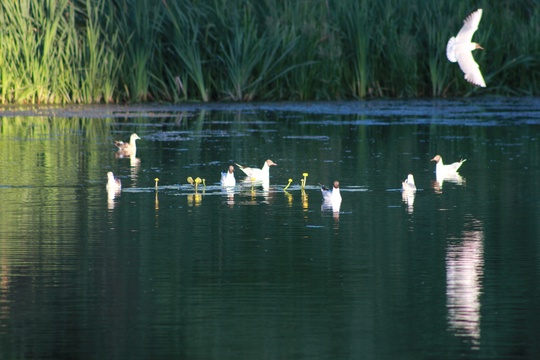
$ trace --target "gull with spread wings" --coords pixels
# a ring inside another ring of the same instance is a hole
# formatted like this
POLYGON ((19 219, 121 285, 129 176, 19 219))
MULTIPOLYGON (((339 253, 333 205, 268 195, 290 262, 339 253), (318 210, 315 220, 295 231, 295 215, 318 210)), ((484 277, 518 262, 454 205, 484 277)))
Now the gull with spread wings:
POLYGON ((480 9, 470 14, 464 21, 464 25, 456 36, 451 38, 448 42, 446 50, 448 60, 452 62, 457 62, 464 73, 464 77, 468 82, 481 87, 486 87, 486 85, 478 65, 473 58, 472 51, 476 49, 483 49, 479 44, 471 41, 473 35, 477 29, 482 16, 482 9, 480 9))

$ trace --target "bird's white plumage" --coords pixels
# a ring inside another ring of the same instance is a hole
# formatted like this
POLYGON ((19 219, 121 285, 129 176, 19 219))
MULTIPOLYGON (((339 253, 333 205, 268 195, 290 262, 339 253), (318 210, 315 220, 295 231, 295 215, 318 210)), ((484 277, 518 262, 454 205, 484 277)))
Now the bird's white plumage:
POLYGON ((108 180, 106 187, 107 190, 116 192, 121 190, 121 183, 120 179, 114 177, 114 175, 112 172, 108 172, 107 174, 108 180))
POLYGON ((413 175, 411 174, 409 174, 406 180, 402 182, 402 189, 405 191, 416 191, 416 188, 413 175))
POLYGON ((436 172, 437 176, 447 176, 456 174, 458 170, 461 166, 466 160, 467 159, 462 159, 458 162, 455 162, 451 164, 445 165, 441 156, 440 155, 436 155, 431 161, 435 161, 436 163, 436 172))
POLYGON ((242 166, 243 165, 236 164, 247 176, 246 180, 248 181, 261 182, 259 181, 265 182, 269 182, 269 166, 278 166, 271 160, 269 159, 265 161, 262 169, 246 167, 242 166))
POLYGON ((225 187, 233 187, 236 185, 236 181, 234 175, 234 166, 230 165, 228 171, 224 172, 221 173, 221 185, 225 187))
POLYGON ((456 36, 451 38, 448 42, 446 50, 448 60, 452 62, 457 62, 464 73, 464 77, 468 82, 481 87, 486 87, 486 85, 478 65, 475 61, 472 55, 472 51, 478 48, 481 48, 477 43, 471 42, 473 35, 477 29, 482 16, 482 9, 480 9, 470 14, 464 21, 464 25, 456 36))
POLYGON ((335 212, 339 212, 342 200, 340 193, 339 182, 334 180, 333 188, 329 189, 324 186, 321 187, 321 190, 323 198, 323 202, 322 209, 330 209, 335 212))

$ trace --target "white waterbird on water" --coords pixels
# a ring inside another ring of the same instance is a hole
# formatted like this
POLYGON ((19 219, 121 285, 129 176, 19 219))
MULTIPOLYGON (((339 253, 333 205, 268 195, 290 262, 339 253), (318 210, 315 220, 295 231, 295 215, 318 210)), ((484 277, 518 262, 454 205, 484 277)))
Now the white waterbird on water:
POLYGON ((464 77, 468 82, 481 87, 486 87, 486 85, 478 65, 473 58, 472 51, 476 49, 483 49, 479 44, 471 41, 473 35, 477 29, 482 16, 482 9, 480 9, 470 14, 464 21, 464 25, 456 36, 451 38, 448 42, 446 50, 448 60, 452 62, 457 62, 464 73, 464 77))
POLYGON ((236 185, 236 181, 234 175, 234 166, 230 165, 227 172, 222 172, 221 175, 221 185, 225 187, 233 187, 236 185))
POLYGON ((335 212, 339 212, 342 200, 342 198, 340 194, 339 181, 334 181, 332 189, 328 189, 326 186, 322 185, 321 188, 321 192, 323 197, 323 201, 322 210, 329 209, 333 210, 335 212))
POLYGON ((407 179, 402 182, 402 187, 403 191, 416 191, 416 188, 413 175, 411 174, 409 174, 407 178, 407 179))
POLYGON ((262 169, 255 168, 245 167, 236 163, 236 164, 247 176, 246 180, 254 182, 269 182, 269 170, 270 166, 276 166, 278 165, 269 159, 265 161, 262 169))
POLYGON ((107 190, 116 191, 120 190, 121 188, 121 183, 120 179, 114 177, 114 175, 112 172, 108 172, 107 174, 108 180, 106 187, 107 190))
POLYGON ((451 164, 445 165, 441 156, 440 155, 436 155, 431 161, 435 161, 437 163, 436 166, 436 173, 438 177, 441 176, 450 176, 456 174, 458 170, 461 166, 466 160, 467 159, 462 159, 458 162, 455 162, 451 164))

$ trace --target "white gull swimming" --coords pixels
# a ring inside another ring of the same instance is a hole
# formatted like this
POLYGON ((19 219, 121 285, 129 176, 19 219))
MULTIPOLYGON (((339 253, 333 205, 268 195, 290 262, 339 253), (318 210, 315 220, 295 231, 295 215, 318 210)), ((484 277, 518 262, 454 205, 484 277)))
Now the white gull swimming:
POLYGON ((461 166, 466 160, 467 159, 462 159, 458 162, 455 162, 451 164, 445 165, 441 156, 440 155, 436 155, 431 161, 435 161, 436 163, 436 171, 437 177, 446 176, 451 176, 457 173, 458 170, 461 166))
POLYGON ((233 187, 236 185, 236 181, 234 175, 234 168, 231 164, 228 169, 228 171, 224 172, 221 173, 221 186, 226 187, 233 187))
POLYGON ((323 210, 327 209, 331 210, 335 212, 339 212, 342 200, 341 193, 340 195, 339 181, 334 181, 332 190, 324 186, 321 186, 321 191, 323 198, 323 203, 322 208, 323 210))
POLYGON ((240 165, 236 163, 240 170, 242 170, 247 176, 245 180, 247 182, 269 182, 269 172, 270 166, 276 166, 278 165, 268 158, 265 162, 262 168, 263 169, 247 167, 240 165))
POLYGON ((403 191, 416 191, 416 188, 413 175, 411 174, 409 174, 406 180, 402 182, 402 187, 403 191))

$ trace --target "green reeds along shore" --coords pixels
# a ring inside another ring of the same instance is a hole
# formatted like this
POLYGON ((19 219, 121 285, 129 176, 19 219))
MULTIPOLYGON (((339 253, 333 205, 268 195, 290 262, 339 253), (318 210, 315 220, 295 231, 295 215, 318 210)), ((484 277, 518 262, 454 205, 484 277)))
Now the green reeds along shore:
POLYGON ((60 104, 75 103, 214 101, 335 100, 381 97, 446 97, 476 95, 540 95, 540 8, 529 1, 481 1, 473 6, 484 8, 483 18, 473 39, 486 49, 473 52, 489 87, 479 90, 466 82, 458 66, 447 61, 445 52, 447 40, 458 32, 466 16, 476 9, 469 3, 458 0, 422 0, 405 2, 397 0, 300 0, 296 1, 268 0, 18 0, 1 2, 0 11, 0 103, 60 104))

